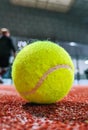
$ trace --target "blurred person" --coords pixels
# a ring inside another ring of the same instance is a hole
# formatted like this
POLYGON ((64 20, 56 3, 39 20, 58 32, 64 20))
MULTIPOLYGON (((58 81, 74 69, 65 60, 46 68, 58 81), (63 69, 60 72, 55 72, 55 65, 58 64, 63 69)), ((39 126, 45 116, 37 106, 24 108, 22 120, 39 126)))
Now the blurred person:
POLYGON ((3 83, 2 79, 2 75, 6 72, 8 67, 9 67, 10 61, 9 63, 10 59, 10 58, 13 54, 14 58, 16 54, 16 50, 13 44, 13 42, 10 36, 10 31, 6 28, 2 28, 0 31, 1 35, 0 40, 0 83, 3 83))
POLYGON ((86 76, 86 79, 88 79, 88 70, 87 68, 84 72, 86 76))

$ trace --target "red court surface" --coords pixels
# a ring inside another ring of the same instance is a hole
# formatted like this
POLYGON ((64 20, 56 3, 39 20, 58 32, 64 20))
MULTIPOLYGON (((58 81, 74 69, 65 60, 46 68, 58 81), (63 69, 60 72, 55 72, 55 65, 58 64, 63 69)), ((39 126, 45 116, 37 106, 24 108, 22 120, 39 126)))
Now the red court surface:
POLYGON ((57 103, 48 105, 44 105, 34 104, 28 103, 21 98, 13 86, 9 85, 0 85, 0 130, 88 130, 88 86, 74 86, 71 90, 69 94, 61 101, 57 103))

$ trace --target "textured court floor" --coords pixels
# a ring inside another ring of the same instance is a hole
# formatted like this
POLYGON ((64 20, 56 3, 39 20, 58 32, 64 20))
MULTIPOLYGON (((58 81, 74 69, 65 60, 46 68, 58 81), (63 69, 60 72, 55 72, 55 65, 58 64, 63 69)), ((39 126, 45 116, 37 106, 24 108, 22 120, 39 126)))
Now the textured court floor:
POLYGON ((0 130, 88 130, 88 86, 74 86, 68 95, 61 101, 57 103, 48 105, 43 105, 27 103, 26 101, 21 98, 15 89, 14 86, 10 85, 0 85, 0 130))

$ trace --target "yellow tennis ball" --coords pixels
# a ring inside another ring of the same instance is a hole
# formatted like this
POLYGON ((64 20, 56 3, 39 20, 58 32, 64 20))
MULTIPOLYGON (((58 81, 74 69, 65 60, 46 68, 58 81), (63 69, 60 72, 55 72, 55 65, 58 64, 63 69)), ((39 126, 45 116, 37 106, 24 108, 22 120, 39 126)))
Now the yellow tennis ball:
POLYGON ((17 90, 23 98, 30 102, 37 103, 45 104, 52 103, 59 101, 65 97, 63 96, 66 96, 70 90, 71 89, 74 78, 74 66, 70 56, 69 55, 63 48, 56 44, 52 42, 48 41, 37 41, 35 42, 30 44, 23 48, 17 55, 14 61, 12 68, 12 78, 16 87, 17 90))

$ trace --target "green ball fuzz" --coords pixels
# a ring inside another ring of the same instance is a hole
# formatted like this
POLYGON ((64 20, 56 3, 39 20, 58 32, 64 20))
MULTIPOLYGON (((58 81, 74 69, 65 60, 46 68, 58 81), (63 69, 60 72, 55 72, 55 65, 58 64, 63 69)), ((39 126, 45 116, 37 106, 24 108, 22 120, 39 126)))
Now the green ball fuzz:
POLYGON ((54 43, 49 41, 38 41, 33 43, 32 43, 23 48, 17 55, 13 63, 12 70, 12 78, 16 87, 17 90, 21 96, 29 102, 35 103, 46 104, 54 103, 61 100, 62 99, 67 95, 71 88, 74 80, 74 66, 72 60, 70 56, 65 49, 54 43))

